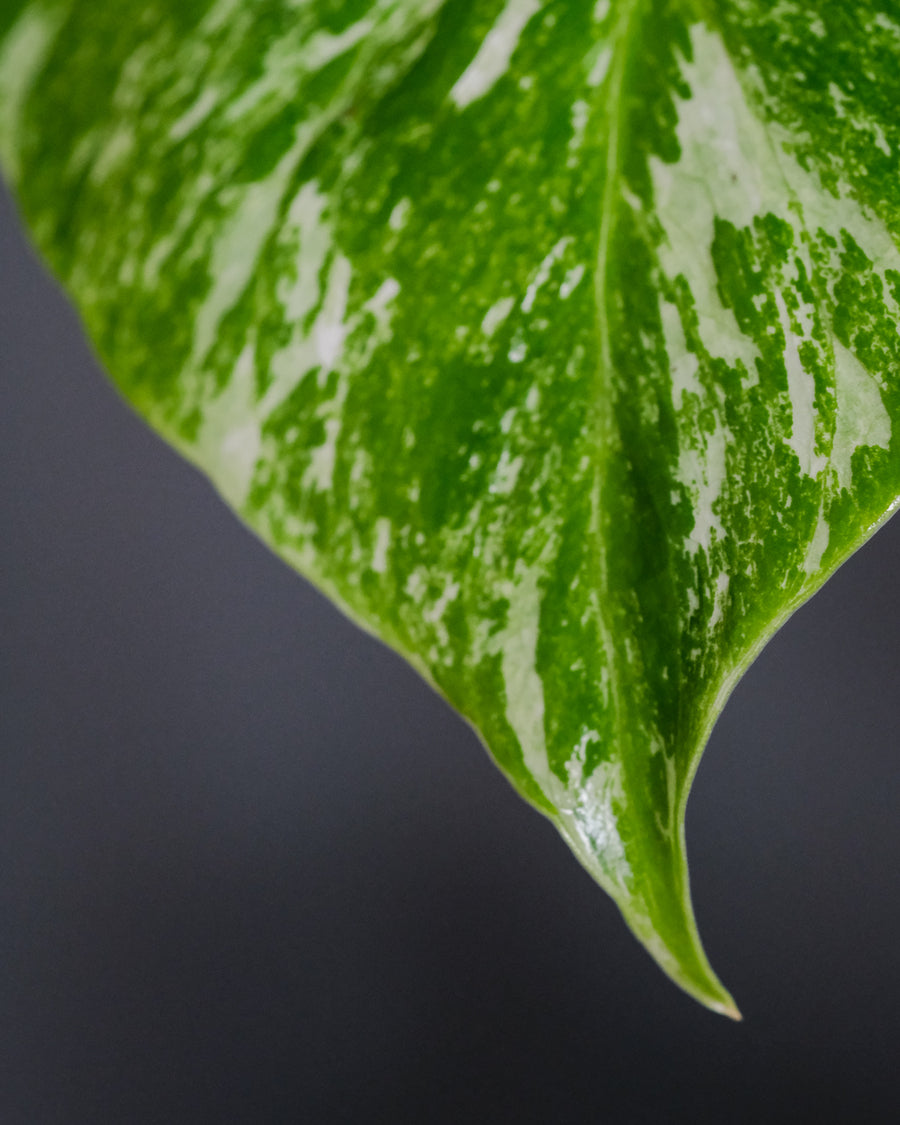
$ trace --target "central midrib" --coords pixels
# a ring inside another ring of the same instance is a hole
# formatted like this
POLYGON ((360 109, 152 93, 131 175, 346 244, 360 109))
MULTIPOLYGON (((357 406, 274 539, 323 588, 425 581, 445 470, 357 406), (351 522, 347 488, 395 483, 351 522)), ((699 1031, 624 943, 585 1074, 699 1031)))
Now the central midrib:
POLYGON ((612 377, 613 367, 608 308, 609 256, 621 194, 618 183, 621 160, 621 134, 626 114, 623 94, 629 49, 634 29, 645 0, 626 0, 612 30, 609 41, 612 54, 606 85, 605 100, 608 128, 603 188, 601 198, 597 260, 594 283, 599 353, 593 394, 594 472, 591 501, 591 533, 595 548, 599 593, 597 611, 609 673, 612 729, 616 731, 615 745, 608 748, 611 756, 620 748, 628 719, 622 712, 615 625, 607 619, 611 606, 606 602, 609 584, 602 518, 601 495, 605 480, 607 460, 616 453, 618 444, 612 400, 612 377))

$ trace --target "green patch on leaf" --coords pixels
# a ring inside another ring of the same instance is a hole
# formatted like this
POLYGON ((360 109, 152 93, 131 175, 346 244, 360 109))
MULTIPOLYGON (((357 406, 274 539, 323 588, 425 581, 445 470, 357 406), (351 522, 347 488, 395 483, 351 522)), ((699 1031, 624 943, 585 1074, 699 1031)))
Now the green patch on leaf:
POLYGON ((118 386, 158 430, 205 472, 245 521, 355 619, 399 651, 468 718, 518 791, 551 819, 666 973, 710 1008, 736 1015, 701 948, 690 904, 684 840, 684 805, 708 733, 737 679, 772 633, 893 510, 900 488, 900 6, 892 0, 783 0, 355 0, 144 0, 129 9, 65 0, 0 1, 0 157, 39 247, 77 303, 91 338, 118 386))

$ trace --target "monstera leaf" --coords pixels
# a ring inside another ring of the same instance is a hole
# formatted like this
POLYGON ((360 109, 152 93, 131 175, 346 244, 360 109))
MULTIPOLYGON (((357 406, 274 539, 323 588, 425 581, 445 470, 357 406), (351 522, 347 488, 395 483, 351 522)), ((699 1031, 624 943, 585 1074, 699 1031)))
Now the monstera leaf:
POLYGON ((68 0, 0 0, 0 156, 39 248, 73 297, 101 359, 134 407, 206 474, 245 521, 355 619, 399 651, 469 719, 517 790, 551 819, 664 971, 707 1006, 737 1014, 706 961, 691 912, 682 821, 692 777, 712 724, 739 676, 770 635, 889 514, 900 492, 900 4, 893 0, 436 0, 134 0, 127 5, 68 0))

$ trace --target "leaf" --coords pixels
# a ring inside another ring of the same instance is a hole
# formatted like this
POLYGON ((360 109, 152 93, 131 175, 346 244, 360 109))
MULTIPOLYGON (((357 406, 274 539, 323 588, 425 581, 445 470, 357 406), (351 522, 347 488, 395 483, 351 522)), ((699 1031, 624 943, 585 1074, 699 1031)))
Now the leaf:
POLYGON ((597 0, 146 0, 129 8, 58 0, 0 0, 0 155, 39 247, 76 302, 97 350, 127 398, 205 473, 250 526, 357 621, 399 651, 469 719, 518 791, 550 818, 665 972, 711 1009, 737 1014, 704 955, 691 911, 684 843, 684 805, 708 732, 740 675, 774 631, 891 512, 900 493, 896 424, 900 408, 900 6, 897 2, 597 0))

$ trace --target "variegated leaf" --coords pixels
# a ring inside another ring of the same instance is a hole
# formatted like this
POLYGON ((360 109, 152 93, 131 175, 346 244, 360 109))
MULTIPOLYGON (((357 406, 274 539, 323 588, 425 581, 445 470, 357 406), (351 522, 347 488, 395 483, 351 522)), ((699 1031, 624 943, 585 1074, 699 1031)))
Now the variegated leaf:
POLYGON ((707 734, 738 677, 773 631, 890 512, 900 492, 896 423, 900 414, 900 7, 898 0, 695 0, 134 0, 129 5, 52 0, 0 0, 0 156, 40 249, 75 300, 98 352, 123 392, 159 431, 208 474, 226 499, 275 550, 407 659, 470 720, 519 792, 550 817, 665 972, 710 1008, 735 1013, 708 965, 691 915, 683 832, 685 801, 707 734))

